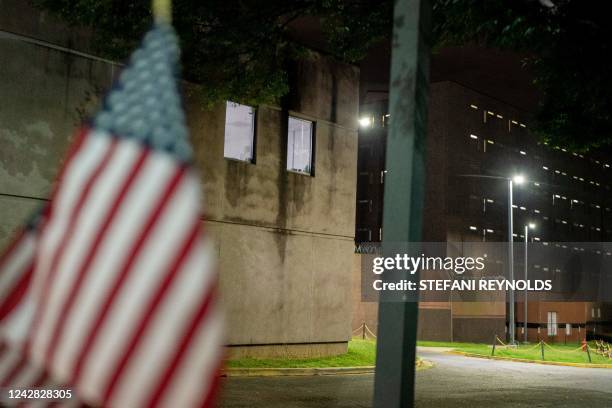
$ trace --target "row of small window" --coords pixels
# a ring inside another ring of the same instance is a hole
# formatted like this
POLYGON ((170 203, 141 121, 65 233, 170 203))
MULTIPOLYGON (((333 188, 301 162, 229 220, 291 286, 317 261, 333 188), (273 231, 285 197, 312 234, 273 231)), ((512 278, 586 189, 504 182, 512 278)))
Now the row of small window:
MULTIPOLYGON (((588 208, 600 212, 602 208, 601 204, 591 203, 587 206, 586 202, 581 200, 569 198, 558 194, 552 194, 552 205, 555 206, 555 202, 559 202, 560 200, 564 200, 565 202, 569 202, 569 209, 574 209, 579 208, 581 205, 584 211, 588 208)), ((493 204, 495 200, 488 198, 482 198, 483 206, 483 212, 486 212, 487 208, 487 204, 493 204)), ((527 211, 527 208, 524 206, 513 204, 513 208, 519 209, 523 211, 527 211)), ((539 214, 542 212, 538 209, 533 209, 533 214, 539 214)), ((605 212, 609 212, 612 210, 608 207, 604 207, 605 212)), ((478 197, 470 194, 470 199, 478 199, 478 197)))
MULTIPOLYGON (((594 180, 586 180, 585 178, 574 175, 569 174, 561 170, 555 169, 556 170, 552 170, 547 166, 542 166, 542 169, 546 171, 551 171, 558 175, 564 176, 571 177, 573 180, 590 184, 596 186, 600 187, 600 183, 594 180)), ((607 189, 609 189, 609 186, 606 186, 607 189)))
MULTIPOLYGON (((500 148, 508 148, 516 152, 521 156, 527 156, 527 152, 523 150, 511 148, 499 143, 497 143, 490 139, 483 139, 483 152, 487 152, 487 145, 494 145, 500 148)), ((561 170, 553 169, 553 172, 558 175, 571 177, 576 181, 584 182, 599 187, 600 183, 594 180, 586 180, 585 178, 574 175, 569 174, 561 170)), ((470 134, 468 138, 479 141, 480 137, 474 134, 470 134)), ((543 165, 542 169, 546 171, 550 170, 549 166, 543 165)), ((535 155, 534 158, 538 160, 543 160, 540 156, 535 155)), ((608 168, 611 166, 607 163, 602 165, 604 168, 608 168)), ((596 161, 597 165, 601 162, 596 161)), ((535 185, 539 185, 538 183, 534 183, 535 185)), ((609 185, 605 187, 609 189, 609 185)))
MULTIPOLYGON (((496 202, 492 199, 488 198, 482 198, 483 207, 482 208, 483 213, 487 213, 487 205, 496 202)), ((550 217, 543 215, 539 209, 532 209, 533 214, 537 214, 536 217, 541 217, 545 221, 549 221, 550 217)), ((570 199, 570 209, 573 209, 572 205, 577 204, 586 204, 582 201, 573 199, 570 199)), ((528 211, 528 209, 524 206, 513 204, 512 207, 519 210, 524 211, 528 211)), ((563 219, 555 218, 556 223, 568 224, 568 221, 563 219)), ((567 200, 566 196, 553 195, 553 206, 555 198, 567 200)), ((584 224, 574 222, 572 225, 575 227, 585 228, 584 224)), ((596 226, 591 226, 590 229, 596 231, 601 231, 601 228, 596 226)), ((592 208, 600 210, 601 206, 597 204, 592 204, 591 206, 592 208)), ((470 194, 470 199, 478 199, 478 197, 470 194)), ((605 211, 609 212, 610 210, 607 206, 605 211)))
MULTIPOLYGON (((226 105, 225 126, 224 157, 230 159, 251 163, 255 163, 256 108, 228 101, 226 105)), ((290 171, 313 176, 313 143, 315 127, 315 122, 292 116, 288 116, 286 169, 290 171)))
MULTIPOLYGON (((583 154, 571 151, 564 147, 558 146, 549 146, 548 142, 541 143, 553 150, 557 150, 566 153, 570 154, 576 158, 585 159, 585 157, 583 154)), ((492 118, 503 119, 502 115, 489 110, 483 109, 483 122, 486 123, 487 122, 487 118, 491 117, 492 118)), ((508 131, 510 132, 513 126, 518 126, 522 128, 526 128, 525 124, 513 119, 508 121, 508 131)), ((610 164, 601 162, 601 161, 596 159, 592 159, 587 157, 586 160, 593 162, 598 165, 601 165, 605 168, 611 168, 610 164)), ((470 103, 469 107, 475 110, 479 110, 478 106, 470 103)), ((524 155, 527 153, 523 151, 519 151, 524 155)), ((490 144, 493 144, 492 140, 490 144)))
MULTIPOLYGON (((488 235, 495 234, 494 230, 490 228, 482 228, 482 233, 483 241, 485 241, 487 236, 488 235)), ((479 228, 475 226, 469 226, 468 229, 473 232, 478 232, 479 228)), ((514 232, 513 237, 518 238, 524 238, 524 235, 515 233, 514 232)), ((533 237, 532 239, 535 241, 541 241, 540 237, 533 237)))
MULTIPOLYGON (((483 123, 487 123, 488 118, 504 119, 503 115, 494 112, 489 110, 483 109, 483 123)), ((525 124, 513 119, 508 119, 508 131, 511 131, 513 126, 518 126, 522 128, 526 128, 525 124)), ((479 107, 473 104, 469 104, 470 108, 475 110, 479 110, 479 107)))

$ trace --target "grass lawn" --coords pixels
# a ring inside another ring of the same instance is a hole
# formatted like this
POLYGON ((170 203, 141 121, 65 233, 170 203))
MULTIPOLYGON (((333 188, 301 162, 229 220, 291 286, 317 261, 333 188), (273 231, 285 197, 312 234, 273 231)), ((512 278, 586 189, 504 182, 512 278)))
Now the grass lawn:
MULTIPOLYGON (((552 344, 549 346, 545 345, 544 352, 544 359, 548 361, 582 363, 589 363, 587 353, 577 350, 581 345, 577 343, 569 343, 567 344, 552 344)), ((502 346, 496 345, 495 356, 504 357, 520 358, 531 360, 542 360, 540 346, 536 344, 531 344, 525 345, 521 344, 516 348, 507 348, 502 346)), ((491 355, 491 344, 469 343, 446 342, 418 341, 418 346, 441 347, 450 347, 457 350, 487 356, 491 355)), ((612 359, 606 358, 591 351, 592 364, 612 364, 612 359)), ((594 343, 590 343, 591 348, 595 347, 594 343)))
POLYGON ((371 366, 375 365, 376 343, 369 340, 353 339, 348 346, 348 353, 338 356, 319 358, 293 359, 262 359, 246 358, 227 361, 226 367, 231 368, 305 368, 328 367, 348 367, 371 366))
MULTIPOLYGON (((375 341, 369 340, 354 339, 349 342, 347 354, 332 357, 295 359, 265 359, 245 358, 226 361, 226 367, 231 368, 306 368, 329 367, 352 367, 371 366, 375 365, 376 345, 375 341)), ((545 346, 545 360, 549 361, 583 363, 588 363, 588 358, 585 352, 575 350, 581 345, 575 343, 565 345, 561 344, 554 344, 550 346, 545 346)), ((416 345, 432 347, 447 347, 466 352, 487 356, 491 356, 491 345, 478 343, 438 342, 428 341, 419 341, 416 345)), ((521 344, 515 349, 496 346, 495 356, 518 358, 533 360, 541 360, 541 353, 539 345, 534 344, 526 345, 521 344)), ((592 364, 612 364, 612 360, 591 352, 592 364)), ((592 348, 595 344, 590 344, 592 348)))

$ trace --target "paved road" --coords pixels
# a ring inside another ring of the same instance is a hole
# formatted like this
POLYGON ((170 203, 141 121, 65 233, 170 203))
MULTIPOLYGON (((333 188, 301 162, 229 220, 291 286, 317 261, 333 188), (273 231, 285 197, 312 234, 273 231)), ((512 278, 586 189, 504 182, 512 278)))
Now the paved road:
MULTIPOLYGON (((612 369, 592 369, 509 362, 466 357, 430 351, 420 350, 419 355, 435 364, 433 368, 417 372, 417 408, 489 408, 493 407, 584 408, 612 408, 612 369)), ((221 404, 222 408, 257 407, 275 408, 350 407, 370 407, 373 384, 373 375, 348 376, 233 378, 223 380, 224 389, 221 404)))

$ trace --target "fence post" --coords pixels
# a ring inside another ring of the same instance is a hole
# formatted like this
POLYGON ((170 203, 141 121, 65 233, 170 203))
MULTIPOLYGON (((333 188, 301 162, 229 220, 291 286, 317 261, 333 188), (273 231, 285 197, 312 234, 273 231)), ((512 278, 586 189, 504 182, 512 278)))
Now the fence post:
POLYGON ((589 362, 590 363, 592 363, 592 361, 589 348, 588 343, 586 345, 586 349, 589 362))
POLYGON ((544 362, 545 359, 544 354, 544 342, 542 341, 540 341, 541 351, 541 358, 544 362))
POLYGON ((495 335, 494 338, 492 349, 491 357, 492 356, 494 356, 496 345, 497 335, 495 335))
POLYGON ((366 336, 366 325, 365 320, 362 325, 362 339, 365 340, 366 336))

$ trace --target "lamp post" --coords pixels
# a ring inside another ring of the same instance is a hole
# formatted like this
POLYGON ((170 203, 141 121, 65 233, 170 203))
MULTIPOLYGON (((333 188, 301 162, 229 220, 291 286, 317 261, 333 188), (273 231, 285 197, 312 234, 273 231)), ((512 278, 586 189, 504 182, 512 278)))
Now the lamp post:
MULTIPOLYGON (((507 177, 483 175, 468 175, 458 175, 462 177, 487 178, 491 179, 506 180, 508 183, 508 270, 510 282, 514 280, 513 237, 513 184, 519 185, 525 183, 526 179, 523 175, 517 174, 512 177, 507 177)), ((516 327, 515 318, 515 296, 514 291, 510 288, 509 311, 509 344, 516 344, 516 340, 515 331, 516 327)))
MULTIPOLYGON (((514 280, 514 258, 513 247, 514 243, 513 236, 513 184, 519 185, 525 183, 525 177, 519 174, 508 179, 508 252, 509 278, 512 283, 514 280)), ((515 297, 514 290, 510 289, 509 310, 509 330, 510 344, 515 344, 516 340, 515 331, 516 327, 515 318, 515 297)))
MULTIPOLYGON (((527 283, 528 277, 528 237, 529 229, 535 229, 535 223, 529 223, 524 226, 524 278, 527 283)), ((528 288, 527 290, 528 285, 526 285, 524 293, 524 342, 527 343, 528 341, 528 288)))

